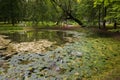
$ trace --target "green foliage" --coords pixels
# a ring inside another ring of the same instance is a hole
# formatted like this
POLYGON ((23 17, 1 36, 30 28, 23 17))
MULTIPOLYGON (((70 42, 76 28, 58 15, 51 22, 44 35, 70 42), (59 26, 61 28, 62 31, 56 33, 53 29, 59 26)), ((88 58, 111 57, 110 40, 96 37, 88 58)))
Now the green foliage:
POLYGON ((20 21, 22 16, 22 11, 20 10, 24 9, 22 7, 22 2, 24 1, 18 0, 0 0, 0 4, 1 2, 0 7, 0 12, 1 10, 0 15, 0 20, 6 22, 12 23, 14 25, 16 23, 18 22, 16 21, 20 21))
POLYGON ((119 3, 120 1, 116 0, 14 0, 0 0, 0 21, 7 23, 12 23, 13 25, 16 23, 18 23, 24 21, 30 21, 35 26, 39 25, 39 22, 56 22, 57 25, 60 22, 67 20, 72 20, 76 22, 80 25, 82 25, 82 23, 87 26, 97 25, 97 22, 101 23, 102 22, 110 22, 114 23, 117 22, 117 24, 120 20, 120 16, 119 11, 120 13, 120 7, 119 3))
POLYGON ((98 5, 104 4, 104 6, 107 6, 115 0, 94 0, 94 7, 96 7, 98 5))
POLYGON ((54 7, 51 3, 50 1, 46 0, 37 0, 33 1, 28 1, 27 3, 28 7, 27 5, 28 13, 29 13, 27 17, 27 19, 32 21, 34 22, 32 23, 37 25, 41 20, 41 22, 50 21, 54 21, 52 22, 56 21, 58 15, 56 15, 56 12, 54 8, 53 10, 54 7))
POLYGON ((97 10, 98 9, 94 8, 93 0, 81 0, 78 5, 75 5, 75 9, 76 11, 75 12, 77 17, 81 19, 84 25, 89 26, 96 25, 96 23, 97 17, 96 19, 97 15, 97 10))
POLYGON ((119 15, 120 9, 120 4, 119 6, 120 1, 116 0, 94 0, 94 7, 101 6, 108 8, 107 9, 107 14, 104 18, 105 20, 115 22, 115 21, 118 22, 120 21, 120 13, 119 15))
POLYGON ((75 14, 77 8, 74 7, 79 4, 76 0, 64 0, 66 1, 60 0, 52 0, 50 1, 54 4, 53 5, 57 6, 56 7, 57 10, 57 7, 60 7, 58 9, 62 10, 61 11, 61 15, 59 17, 59 21, 57 21, 57 25, 60 21, 72 20, 79 24, 80 25, 82 25, 82 23, 80 19, 76 16, 76 12, 75 14))
POLYGON ((0 31, 13 30, 23 30, 23 28, 16 26, 13 27, 9 26, 3 26, 5 27, 0 27, 0 31))

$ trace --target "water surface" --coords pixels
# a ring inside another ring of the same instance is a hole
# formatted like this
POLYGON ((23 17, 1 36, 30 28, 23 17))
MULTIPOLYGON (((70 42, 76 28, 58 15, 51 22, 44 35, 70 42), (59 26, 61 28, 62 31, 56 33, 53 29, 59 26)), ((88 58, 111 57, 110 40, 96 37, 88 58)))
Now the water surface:
POLYGON ((16 43, 23 42, 28 42, 37 41, 41 39, 46 39, 53 42, 56 41, 58 45, 59 44, 64 44, 66 41, 65 37, 72 37, 72 34, 68 34, 67 32, 63 31, 49 30, 31 30, 33 31, 29 31, 15 32, 10 32, 6 33, 8 32, 2 33, 0 33, 1 34, 9 37, 5 38, 7 39, 11 39, 13 43, 14 42, 18 42, 16 43))

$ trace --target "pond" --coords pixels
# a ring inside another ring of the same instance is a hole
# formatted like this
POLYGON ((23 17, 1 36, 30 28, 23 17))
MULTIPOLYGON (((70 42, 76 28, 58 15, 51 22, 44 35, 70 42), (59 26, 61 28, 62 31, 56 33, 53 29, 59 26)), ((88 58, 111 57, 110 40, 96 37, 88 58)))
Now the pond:
MULTIPOLYGON (((120 72, 120 45, 120 41, 119 41, 115 39, 110 36, 104 37, 107 35, 102 36, 90 31, 86 29, 78 31, 60 31, 48 30, 50 31, 44 30, 39 30, 22 32, 4 33, 0 33, 9 37, 6 37, 19 44, 19 42, 32 42, 36 41, 36 42, 41 39, 46 39, 53 42, 56 41, 57 44, 63 44, 63 46, 60 46, 52 50, 47 51, 43 52, 38 51, 38 53, 34 52, 30 53, 19 52, 16 54, 12 55, 9 59, 5 59, 1 57, 0 58, 0 80, 99 80, 97 79, 104 80, 119 80, 120 72), (74 41, 75 42, 64 44, 66 41, 65 37, 69 37, 73 39, 74 41)), ((31 48, 36 49, 37 49, 35 46, 38 46, 38 44, 36 45, 31 48)), ((25 46, 26 49, 28 46, 27 44, 27 47, 25 46)))
POLYGON ((8 32, 0 33, 1 34, 7 36, 9 36, 5 38, 8 39, 12 40, 12 42, 20 43, 21 42, 26 42, 39 41, 41 39, 47 39, 47 40, 52 42, 56 41, 57 45, 64 44, 66 41, 66 37, 72 37, 72 34, 69 34, 65 31, 51 30, 31 30, 33 31, 28 31, 14 32, 8 32))

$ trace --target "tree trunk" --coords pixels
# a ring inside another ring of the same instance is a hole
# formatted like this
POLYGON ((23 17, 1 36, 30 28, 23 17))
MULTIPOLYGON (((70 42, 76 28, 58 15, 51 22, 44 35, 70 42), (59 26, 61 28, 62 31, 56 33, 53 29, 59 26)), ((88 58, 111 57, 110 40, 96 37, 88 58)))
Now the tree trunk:
POLYGON ((100 25, 100 16, 101 18, 100 9, 100 5, 98 9, 99 9, 98 15, 99 13, 98 18, 98 22, 99 30, 101 28, 100 25))
POLYGON ((74 17, 70 14, 68 14, 69 18, 73 20, 78 23, 78 24, 82 26, 83 25, 81 21, 78 19, 74 17))
POLYGON ((106 22, 105 17, 106 17, 107 9, 108 8, 104 7, 103 16, 103 27, 105 30, 106 26, 106 22))
POLYGON ((12 26, 15 26, 15 24, 16 23, 12 22, 12 26))
POLYGON ((114 29, 117 29, 117 24, 115 19, 114 22, 114 29))
MULTIPOLYGON (((81 21, 73 16, 72 16, 72 14, 71 14, 71 7, 70 7, 71 5, 68 6, 70 9, 66 9, 66 7, 65 8, 61 5, 61 3, 59 4, 59 3, 58 4, 56 0, 52 0, 56 5, 58 5, 62 10, 64 14, 62 17, 65 17, 66 19, 71 19, 78 23, 78 24, 82 26, 83 25, 81 21), (69 18, 66 17, 67 15, 69 18)), ((70 3, 69 3, 70 4, 70 3)), ((66 6, 67 6, 67 5, 66 6)), ((57 9, 57 8, 56 8, 57 9)))
POLYGON ((12 17, 12 22, 11 20, 13 27, 15 25, 15 21, 12 17))

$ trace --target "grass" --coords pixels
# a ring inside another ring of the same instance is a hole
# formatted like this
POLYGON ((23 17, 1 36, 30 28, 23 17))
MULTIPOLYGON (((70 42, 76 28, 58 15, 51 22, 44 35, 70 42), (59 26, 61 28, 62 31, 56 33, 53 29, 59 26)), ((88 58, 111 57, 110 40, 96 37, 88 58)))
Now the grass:
MULTIPOLYGON (((93 73, 92 76, 93 77, 87 78, 82 79, 85 80, 119 80, 120 78, 120 53, 119 55, 120 51, 120 41, 113 38, 115 37, 114 32, 111 34, 111 32, 106 32, 108 31, 104 32, 105 31, 101 32, 99 32, 103 30, 98 31, 94 31, 94 29, 90 30, 92 29, 88 28, 84 29, 86 28, 82 29, 81 29, 77 31, 89 34, 86 39, 82 40, 81 38, 82 43, 84 41, 86 42, 85 45, 82 45, 81 49, 86 52, 88 53, 84 55, 85 57, 88 56, 92 57, 88 60, 84 58, 83 59, 85 65, 91 65, 90 69, 88 69, 88 71, 91 70, 90 74, 91 73, 93 73)), ((87 69, 86 70, 87 72, 87 69)))
POLYGON ((11 32, 9 33, 13 32, 17 32, 23 30, 23 28, 22 27, 14 26, 3 26, 5 27, 1 26, 3 27, 0 26, 0 33, 3 33, 8 32, 6 33, 11 32))
POLYGON ((18 27, 14 26, 15 27, 11 26, 13 27, 9 26, 4 26, 6 27, 0 27, 0 31, 9 30, 23 30, 23 28, 16 26, 18 27))
POLYGON ((104 34, 104 36, 101 36, 95 33, 93 33, 95 34, 90 37, 92 41, 90 41, 90 38, 88 42, 92 42, 93 40, 93 48, 94 50, 91 49, 90 52, 93 52, 93 54, 97 55, 99 56, 93 56, 91 57, 95 58, 96 63, 96 67, 98 67, 99 68, 98 73, 97 72, 91 80, 93 79, 96 80, 119 80, 120 78, 120 67, 119 69, 120 65, 119 63, 120 61, 120 57, 119 52, 120 54, 120 47, 119 49, 120 43, 119 41, 114 39, 113 36, 108 36, 108 34, 106 38, 105 35, 107 34, 104 34), (98 37, 93 37, 96 36, 98 37), (97 54, 94 53, 99 53, 97 54), (100 69, 100 73, 99 71, 100 69), (101 64, 102 63, 104 64, 101 64))
POLYGON ((14 32, 20 31, 25 29, 23 28, 25 27, 18 25, 20 24, 15 24, 15 26, 14 26, 11 24, 5 24, 2 22, 0 22, 0 33, 11 32, 9 33, 14 32))

